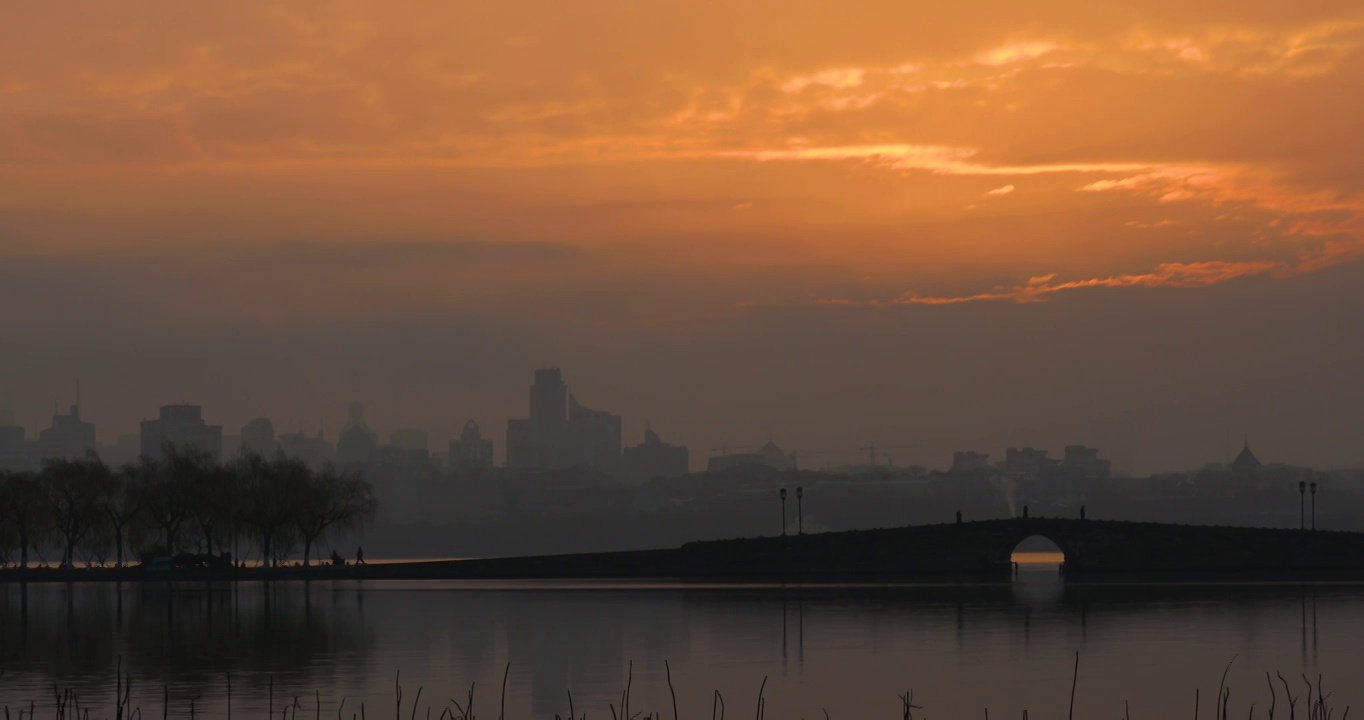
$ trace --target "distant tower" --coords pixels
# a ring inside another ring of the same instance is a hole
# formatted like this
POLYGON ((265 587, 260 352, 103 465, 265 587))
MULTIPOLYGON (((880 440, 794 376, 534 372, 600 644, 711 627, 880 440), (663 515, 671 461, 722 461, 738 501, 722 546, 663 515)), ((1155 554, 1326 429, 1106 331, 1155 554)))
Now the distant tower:
POLYGON ((374 458, 378 448, 376 437, 364 421, 364 406, 358 402, 352 402, 348 408, 348 422, 338 438, 336 449, 337 461, 344 464, 369 462, 374 458))
POLYGON ((567 421, 568 411, 568 389, 562 378, 561 370, 557 367, 536 370, 534 376, 535 380, 530 389, 530 421, 539 441, 543 443, 558 433, 567 421))

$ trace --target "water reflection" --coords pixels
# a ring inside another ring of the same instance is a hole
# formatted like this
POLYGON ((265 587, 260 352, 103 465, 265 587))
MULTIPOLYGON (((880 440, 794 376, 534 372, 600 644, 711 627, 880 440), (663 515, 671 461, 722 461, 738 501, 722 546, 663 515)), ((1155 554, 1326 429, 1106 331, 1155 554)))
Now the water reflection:
POLYGON ((228 675, 232 675, 234 716, 263 718, 270 706, 320 693, 323 713, 334 714, 344 696, 347 710, 393 706, 394 673, 401 669, 409 700, 420 685, 426 698, 461 697, 474 682, 483 708, 498 704, 503 671, 508 662, 507 717, 547 717, 567 713, 567 692, 590 716, 607 715, 629 681, 636 709, 670 709, 664 662, 670 662, 684 716, 708 710, 714 689, 749 713, 764 676, 769 717, 818 716, 826 706, 834 717, 890 717, 896 709, 895 694, 913 687, 934 717, 978 716, 981 709, 1062 713, 1074 651, 1085 658, 1077 707, 1095 716, 1121 709, 1112 699, 1137 697, 1150 717, 1184 712, 1196 686, 1210 694, 1226 661, 1239 654, 1229 681, 1256 693, 1266 669, 1350 678, 1364 668, 1356 650, 1364 636, 1364 589, 1352 586, 1082 585, 1064 583, 1054 566, 1028 566, 1008 583, 975 586, 777 587, 573 584, 346 583, 53 585, 0 586, 0 705, 50 698, 52 685, 74 688, 87 706, 110 702, 118 663, 134 674, 135 700, 148 713, 160 708, 163 683, 172 693, 171 715, 187 716, 191 697, 202 715, 224 709, 228 675), (1150 687, 1165 688, 1171 696, 1151 697, 1150 687))

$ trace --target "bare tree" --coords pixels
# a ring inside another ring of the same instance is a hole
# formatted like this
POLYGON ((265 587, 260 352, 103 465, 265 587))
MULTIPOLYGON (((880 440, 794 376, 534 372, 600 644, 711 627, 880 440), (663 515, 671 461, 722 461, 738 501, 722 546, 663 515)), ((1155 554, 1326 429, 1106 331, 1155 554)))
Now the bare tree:
POLYGON ((168 458, 170 472, 174 475, 178 484, 182 487, 190 513, 205 544, 207 554, 213 554, 218 531, 231 523, 235 501, 234 485, 235 473, 229 468, 225 468, 214 463, 211 454, 195 451, 187 451, 168 458))
POLYGON ((308 565, 310 553, 320 539, 324 539, 329 531, 357 531, 362 529, 365 523, 373 518, 378 508, 372 486, 357 474, 338 472, 334 466, 329 464, 320 471, 312 474, 306 486, 302 503, 296 518, 296 526, 304 544, 304 566, 308 565))
POLYGON ((82 459, 52 459, 47 461, 38 477, 49 506, 54 527, 63 543, 62 566, 72 566, 76 547, 96 525, 105 519, 101 497, 108 492, 113 481, 113 472, 92 452, 82 459))
POLYGON ((103 511, 107 518, 111 536, 116 550, 116 567, 124 567, 124 550, 128 542, 130 525, 143 513, 143 497, 139 490, 142 474, 137 464, 128 464, 119 468, 112 476, 112 483, 108 492, 101 497, 103 511))
POLYGON ((177 457, 194 451, 185 451, 168 444, 165 448, 166 460, 159 463, 143 456, 137 467, 136 501, 145 511, 148 517, 160 531, 164 544, 164 550, 169 555, 174 555, 178 548, 178 538, 184 523, 192 517, 189 495, 186 491, 187 485, 174 472, 177 457))
POLYGON ((279 453, 272 461, 253 454, 243 457, 237 464, 235 470, 240 473, 246 507, 243 514, 245 528, 260 549, 262 561, 270 566, 279 563, 281 546, 291 546, 298 513, 303 505, 311 471, 303 461, 279 453))
POLYGON ((30 548, 42 545, 49 538, 51 530, 50 514, 36 474, 28 472, 18 472, 0 471, 0 519, 9 524, 19 553, 19 568, 27 567, 30 548))

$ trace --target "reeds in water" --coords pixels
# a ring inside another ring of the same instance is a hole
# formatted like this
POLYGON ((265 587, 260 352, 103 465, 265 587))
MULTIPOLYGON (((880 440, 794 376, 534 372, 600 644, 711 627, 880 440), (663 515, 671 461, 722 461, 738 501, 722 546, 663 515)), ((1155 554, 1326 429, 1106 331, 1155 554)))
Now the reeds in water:
MULTIPOLYGON (((4 720, 143 720, 143 711, 131 703, 133 682, 130 674, 123 672, 121 657, 117 668, 112 713, 94 712, 90 706, 83 706, 76 692, 52 685, 50 703, 45 700, 41 707, 34 698, 12 708, 8 703, 2 706, 4 720)), ((1348 720, 1349 705, 1339 710, 1333 705, 1320 674, 1315 680, 1303 674, 1299 693, 1281 673, 1265 673, 1269 695, 1267 707, 1251 703, 1246 710, 1247 720, 1299 720, 1297 712, 1304 712, 1302 720, 1348 720), (1286 715, 1280 705, 1280 688, 1287 707, 1286 715)), ((471 683, 462 701, 454 699, 422 705, 424 686, 419 686, 407 709, 405 720, 475 720, 476 685, 471 683)), ((323 697, 315 689, 312 707, 307 707, 298 695, 280 707, 276 716, 273 676, 267 682, 267 720, 305 720, 309 714, 315 720, 322 720, 323 697)), ((619 703, 608 703, 607 709, 612 720, 666 720, 663 712, 632 709, 633 663, 629 665, 619 703)), ((1231 690, 1225 681, 1235 658, 1223 670, 1214 704, 1212 720, 1228 720, 1240 717, 1240 709, 1233 714, 1231 690)), ((913 689, 898 695, 902 720, 913 720, 924 707, 916 703, 913 689)), ((399 670, 394 677, 394 720, 404 720, 405 691, 399 670)), ((665 675, 671 703, 671 720, 681 720, 670 664, 665 662, 665 675)), ((504 668, 496 720, 512 720, 506 716, 506 695, 511 663, 504 668)), ((765 720, 767 677, 759 683, 754 710, 754 720, 765 720)), ((1075 699, 1079 685, 1080 657, 1076 654, 1067 720, 1075 720, 1075 699)), ((711 720, 726 720, 725 697, 716 689, 712 695, 711 720)), ((553 720, 587 720, 587 713, 578 714, 571 690, 567 694, 567 716, 556 713, 553 720)), ((169 720, 173 700, 168 686, 162 686, 161 720, 169 720)), ((231 674, 226 675, 225 720, 231 720, 233 691, 231 674)), ((182 705, 187 699, 189 720, 197 720, 199 696, 180 699, 182 705)), ((368 720, 365 704, 361 703, 351 711, 350 720, 368 720)), ((1200 720, 1201 689, 1196 689, 1192 720, 1200 720)), ((343 696, 336 707, 336 720, 344 720, 348 698, 343 696)), ((1123 700, 1122 720, 1133 720, 1130 703, 1123 700)), ((5 671, 0 668, 0 693, 4 691, 5 671)), ((832 720, 826 708, 821 710, 824 720, 832 720)), ((1028 720, 1030 714, 1024 708, 1022 718, 1028 720)), ((984 717, 989 720, 989 709, 984 707, 984 717)))

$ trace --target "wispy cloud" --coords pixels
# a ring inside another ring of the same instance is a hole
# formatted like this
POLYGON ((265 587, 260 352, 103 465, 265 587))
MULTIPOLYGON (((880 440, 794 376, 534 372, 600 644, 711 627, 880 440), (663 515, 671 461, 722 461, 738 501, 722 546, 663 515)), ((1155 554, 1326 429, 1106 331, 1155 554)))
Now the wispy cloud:
MULTIPOLYGON (((1261 275, 1285 270, 1283 263, 1268 261, 1232 262, 1222 261, 1207 261, 1190 263, 1168 263, 1159 265, 1151 272, 1098 277, 1058 282, 1054 274, 1032 277, 1024 284, 996 287, 987 292, 962 295, 922 295, 910 293, 886 301, 872 300, 865 304, 874 307, 887 307, 901 305, 949 305, 975 302, 1000 301, 1018 303, 1033 303, 1044 302, 1057 293, 1096 288, 1193 288, 1204 287, 1243 277, 1261 275)), ((825 304, 852 304, 847 301, 836 301, 825 304)))
POLYGON ((975 61, 982 65, 996 67, 1035 59, 1057 50, 1060 46, 1054 42, 1046 41, 1032 40, 1008 43, 982 52, 975 57, 975 61))

